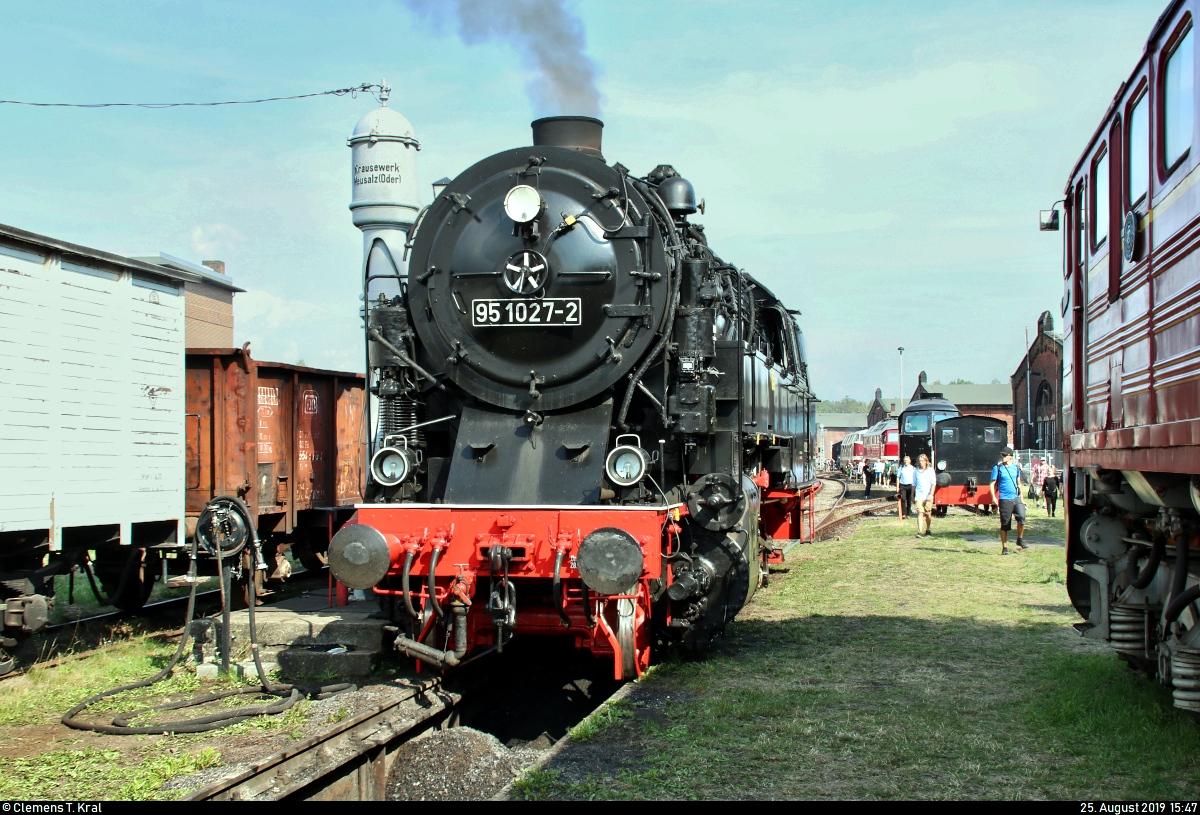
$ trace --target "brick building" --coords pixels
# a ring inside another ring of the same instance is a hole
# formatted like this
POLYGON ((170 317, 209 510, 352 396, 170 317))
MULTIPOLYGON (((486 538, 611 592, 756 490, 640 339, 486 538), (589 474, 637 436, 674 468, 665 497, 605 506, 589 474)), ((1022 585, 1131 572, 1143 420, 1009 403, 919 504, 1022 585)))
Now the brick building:
POLYGON ((868 427, 867 418, 864 414, 850 413, 817 413, 817 446, 819 451, 818 455, 821 461, 825 461, 833 457, 833 446, 843 440, 848 433, 868 427))
POLYGON ((1006 384, 955 384, 927 383, 926 374, 922 371, 919 377, 918 386, 912 397, 914 400, 928 396, 938 394, 955 404, 962 415, 988 416, 1004 421, 1008 427, 1008 436, 1010 444, 1014 442, 1014 406, 1012 389, 1006 384))
POLYGON ((908 399, 890 398, 883 398, 881 388, 876 388, 874 399, 869 409, 867 416, 867 428, 886 419, 898 417, 908 403, 908 399))
POLYGON ((1020 449, 1034 449, 1053 450, 1062 448, 1061 415, 1061 404, 1063 373, 1063 338, 1054 332, 1054 321, 1051 312, 1045 310, 1038 319, 1037 332, 1026 354, 1011 377, 1011 390, 1017 428, 1013 447, 1020 449))

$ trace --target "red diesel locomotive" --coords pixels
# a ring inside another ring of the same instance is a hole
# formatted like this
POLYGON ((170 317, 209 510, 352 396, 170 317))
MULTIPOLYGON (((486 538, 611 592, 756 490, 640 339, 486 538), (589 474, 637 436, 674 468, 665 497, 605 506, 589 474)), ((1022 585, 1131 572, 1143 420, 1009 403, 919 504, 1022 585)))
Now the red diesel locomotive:
MULTIPOLYGON (((1085 636, 1107 641, 1122 658, 1173 687, 1174 704, 1196 716, 1200 711, 1200 586, 1200 330, 1200 141, 1197 121, 1196 2, 1171 2, 1152 31, 1142 57, 1118 92, 1070 177, 1065 191, 1064 280, 1063 313, 1065 344, 1062 420, 1065 432, 1068 588, 1073 604, 1086 621, 1076 626, 1085 636)), ((1057 211, 1042 213, 1042 229, 1058 230, 1057 211)))
POLYGON ((366 500, 329 545, 330 566, 340 583, 373 590, 399 630, 397 650, 430 665, 449 669, 518 635, 562 636, 612 662, 616 678, 633 678, 649 665, 652 644, 704 648, 749 600, 775 551, 771 538, 802 538, 812 520, 814 398, 810 390, 802 335, 792 312, 762 285, 711 252, 702 227, 688 220, 698 210, 692 186, 665 164, 641 179, 601 157, 601 122, 583 117, 557 117, 534 122, 534 144, 485 158, 449 184, 418 219, 407 272, 396 276, 392 294, 380 294, 366 281, 369 389, 377 397, 366 500))

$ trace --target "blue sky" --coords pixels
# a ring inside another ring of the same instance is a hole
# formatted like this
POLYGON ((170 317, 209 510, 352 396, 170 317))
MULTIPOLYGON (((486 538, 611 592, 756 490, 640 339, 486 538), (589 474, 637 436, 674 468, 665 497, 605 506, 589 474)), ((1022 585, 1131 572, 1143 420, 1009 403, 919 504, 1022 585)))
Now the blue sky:
MULTIPOLYGON (((642 174, 661 162, 674 164, 708 203, 704 222, 714 248, 801 310, 815 386, 824 399, 898 390, 897 346, 905 345, 906 391, 922 368, 932 379, 1006 380, 1024 352, 1024 329, 1061 300, 1060 242, 1037 231, 1037 211, 1059 198, 1068 173, 1142 47, 1165 2, 845 3, 568 2, 583 23, 602 98, 606 156, 642 174)), ((350 220, 349 130, 376 102, 360 96, 227 108, 152 110, 0 109, 0 222, 116 252, 163 251, 193 260, 222 258, 238 284, 249 290, 236 301, 237 342, 250 340, 257 357, 353 370, 362 368, 358 303, 361 239, 350 220)), ((33 4, 4 1, 5 47, 0 50, 0 98, 42 101, 169 101, 238 99, 309 92, 389 79, 393 105, 410 119, 420 140, 421 184, 458 172, 489 153, 529 143, 531 73, 512 44, 497 39, 464 46, 452 25, 439 25, 398 2, 326 3, 33 4)))

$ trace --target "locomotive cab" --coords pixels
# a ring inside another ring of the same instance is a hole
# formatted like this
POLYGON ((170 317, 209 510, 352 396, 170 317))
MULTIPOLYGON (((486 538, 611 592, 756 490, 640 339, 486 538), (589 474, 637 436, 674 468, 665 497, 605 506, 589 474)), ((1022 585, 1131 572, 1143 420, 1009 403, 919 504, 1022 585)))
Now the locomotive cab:
POLYGON ((932 435, 933 465, 937 473, 936 477, 935 506, 946 507, 953 505, 989 507, 993 504, 989 486, 992 467, 1000 461, 1000 452, 1007 443, 1007 424, 1001 420, 985 416, 959 416, 942 419, 935 423, 932 435))
POLYGON ((934 425, 942 420, 959 416, 960 413, 953 403, 937 394, 931 394, 924 398, 912 401, 901 414, 899 418, 899 458, 909 457, 914 467, 920 455, 924 454, 933 462, 933 450, 932 435, 934 425))

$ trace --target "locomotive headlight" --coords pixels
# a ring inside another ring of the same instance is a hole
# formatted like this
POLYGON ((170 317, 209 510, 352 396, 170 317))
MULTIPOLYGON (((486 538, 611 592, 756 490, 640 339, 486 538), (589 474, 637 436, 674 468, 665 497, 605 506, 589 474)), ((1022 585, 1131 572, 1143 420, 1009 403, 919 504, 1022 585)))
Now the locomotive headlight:
POLYGON ((375 482, 383 486, 394 486, 403 482, 409 477, 412 468, 408 457, 404 451, 396 448, 384 447, 377 451, 372 459, 370 468, 372 476, 375 482))
POLYGON ((620 444, 612 449, 606 459, 605 468, 608 479, 618 486, 625 487, 633 486, 642 480, 649 470, 649 455, 639 446, 620 444))
POLYGON ((506 213, 514 222, 521 224, 531 222, 539 216, 543 205, 541 197, 538 191, 529 185, 518 185, 509 190, 505 197, 503 206, 506 213))
POLYGON ((937 464, 937 469, 940 471, 946 471, 948 464, 948 462, 944 460, 940 460, 937 464))

